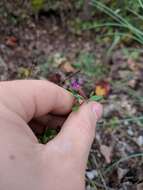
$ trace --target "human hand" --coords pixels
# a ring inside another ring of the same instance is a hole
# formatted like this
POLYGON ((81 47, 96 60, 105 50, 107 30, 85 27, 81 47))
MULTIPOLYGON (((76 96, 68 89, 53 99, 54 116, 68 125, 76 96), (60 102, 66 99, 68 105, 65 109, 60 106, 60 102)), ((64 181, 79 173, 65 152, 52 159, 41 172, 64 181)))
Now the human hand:
POLYGON ((1 152, 0 159, 0 189, 5 190, 83 190, 85 187, 84 177, 86 166, 86 164, 91 145, 95 135, 95 126, 97 121, 101 116, 102 112, 102 108, 100 104, 95 102, 91 102, 83 104, 78 111, 70 114, 63 126, 59 134, 52 140, 45 145, 40 144, 27 123, 34 117, 39 117, 48 113, 51 113, 59 115, 63 115, 70 112, 73 104, 74 98, 70 93, 54 84, 46 81, 35 81, 31 80, 27 81, 0 82, 0 148, 1 152))

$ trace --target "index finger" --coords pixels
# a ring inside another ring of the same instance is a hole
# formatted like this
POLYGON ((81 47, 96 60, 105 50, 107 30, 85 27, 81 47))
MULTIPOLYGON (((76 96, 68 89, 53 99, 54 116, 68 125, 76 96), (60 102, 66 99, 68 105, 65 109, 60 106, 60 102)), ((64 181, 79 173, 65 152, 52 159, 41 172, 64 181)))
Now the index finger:
POLYGON ((71 93, 64 89, 48 81, 40 80, 20 80, 18 81, 0 82, 0 103, 7 107, 10 111, 14 112, 22 118, 27 122, 28 122, 34 117, 38 117, 47 114, 48 112, 52 112, 52 113, 64 115, 71 111, 71 106, 72 108, 74 98, 73 97, 71 93))

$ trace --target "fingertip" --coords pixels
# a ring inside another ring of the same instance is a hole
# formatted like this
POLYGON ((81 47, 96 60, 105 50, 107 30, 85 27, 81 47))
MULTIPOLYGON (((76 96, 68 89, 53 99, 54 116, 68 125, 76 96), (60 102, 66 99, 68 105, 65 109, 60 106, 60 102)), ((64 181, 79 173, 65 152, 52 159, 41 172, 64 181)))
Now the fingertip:
POLYGON ((100 103, 96 102, 91 102, 92 104, 92 108, 91 108, 93 113, 96 115, 98 121, 101 117, 103 112, 103 107, 100 103))
POLYGON ((94 123, 98 121, 101 117, 103 112, 103 107, 100 103, 93 101, 89 101, 91 102, 86 102, 80 106, 79 111, 80 115, 79 113, 80 117, 81 117, 84 119, 82 120, 87 119, 91 120, 92 123, 94 123))

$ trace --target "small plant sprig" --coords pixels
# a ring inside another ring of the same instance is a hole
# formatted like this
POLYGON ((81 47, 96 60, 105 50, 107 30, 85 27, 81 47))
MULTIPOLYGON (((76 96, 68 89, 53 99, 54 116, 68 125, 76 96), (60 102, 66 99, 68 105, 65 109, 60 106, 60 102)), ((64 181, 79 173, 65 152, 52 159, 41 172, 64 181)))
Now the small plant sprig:
POLYGON ((77 111, 79 109, 80 105, 81 105, 85 102, 92 101, 101 102, 99 101, 103 100, 104 96, 100 96, 95 94, 97 92, 92 91, 90 95, 89 96, 88 98, 82 88, 83 82, 83 81, 80 77, 80 79, 75 78, 77 77, 73 78, 76 74, 80 72, 80 70, 78 70, 78 71, 74 73, 67 78, 66 78, 64 82, 68 80, 69 82, 70 80, 70 85, 71 85, 68 90, 72 93, 75 98, 75 100, 74 104, 72 108, 72 111, 77 111))
POLYGON ((70 91, 73 95, 75 98, 75 102, 72 108, 72 111, 77 111, 79 109, 80 105, 81 105, 85 102, 92 101, 101 102, 99 101, 103 100, 103 96, 98 96, 93 93, 94 92, 91 93, 89 98, 86 98, 79 94, 81 93, 75 90, 70 90, 70 91))

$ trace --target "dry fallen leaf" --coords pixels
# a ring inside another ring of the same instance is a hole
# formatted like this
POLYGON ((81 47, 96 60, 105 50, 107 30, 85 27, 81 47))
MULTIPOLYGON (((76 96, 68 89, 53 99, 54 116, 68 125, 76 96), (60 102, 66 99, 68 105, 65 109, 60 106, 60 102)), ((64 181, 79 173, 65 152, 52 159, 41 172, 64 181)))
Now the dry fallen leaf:
POLYGON ((31 76, 32 72, 30 68, 26 68, 20 67, 18 71, 18 74, 20 78, 27 78, 31 76))
POLYGON ((59 84, 60 84, 60 83, 62 80, 62 75, 61 77, 60 73, 53 73, 49 75, 48 76, 48 80, 54 83, 59 84))
POLYGON ((104 145, 100 145, 100 151, 101 153, 104 157, 107 164, 110 164, 111 162, 112 151, 112 147, 111 147, 104 145))
POLYGON ((120 182, 122 179, 128 171, 128 169, 124 169, 119 167, 117 168, 118 178, 120 182))
POLYGON ((70 61, 69 61, 67 57, 64 57, 60 54, 55 54, 53 62, 55 63, 53 64, 57 69, 57 67, 61 69, 64 73, 72 73, 76 71, 76 70, 72 65, 70 61))
POLYGON ((95 92, 97 96, 107 96, 108 95, 111 88, 109 83, 105 81, 102 81, 100 82, 96 85, 95 92))
POLYGON ((6 45, 11 47, 15 47, 17 45, 17 41, 16 37, 12 36, 10 36, 6 38, 6 45))
POLYGON ((136 78, 134 78, 130 80, 129 79, 128 86, 134 89, 136 87, 137 83, 138 82, 136 78))
POLYGON ((129 60, 127 62, 130 69, 135 72, 135 71, 139 71, 139 67, 137 63, 131 59, 127 59, 129 60))
POLYGON ((66 61, 65 61, 61 63, 59 67, 63 72, 68 73, 72 73, 76 71, 76 69, 72 66, 70 62, 66 61))
POLYGON ((139 183, 138 185, 137 183, 137 190, 143 190, 143 183, 139 183))

